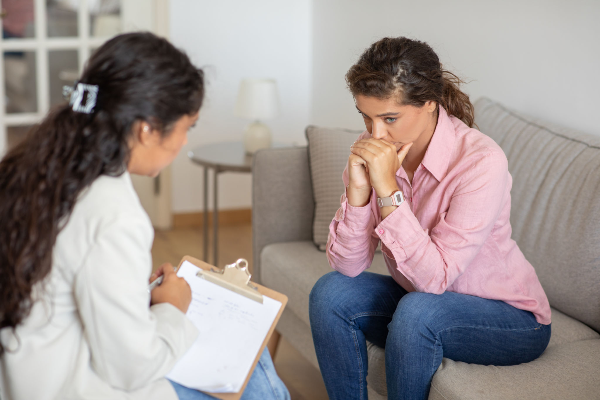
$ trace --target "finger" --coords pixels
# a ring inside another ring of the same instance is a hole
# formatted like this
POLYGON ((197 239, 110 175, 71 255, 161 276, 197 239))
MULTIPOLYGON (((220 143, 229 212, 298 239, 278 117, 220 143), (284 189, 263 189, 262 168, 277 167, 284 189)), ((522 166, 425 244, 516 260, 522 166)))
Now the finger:
POLYGON ((380 141, 387 147, 391 149, 395 152, 397 153, 399 150, 394 143, 387 141, 383 139, 380 141))
POLYGON ((382 139, 367 138, 360 141, 357 143, 361 143, 367 145, 375 146, 379 148, 385 148, 388 142, 382 139))
POLYGON ((159 269, 162 273, 163 276, 164 274, 164 279, 166 279, 170 276, 174 274, 175 274, 174 267, 169 263, 165 263, 159 267, 159 269))
POLYGON ((375 139, 367 139, 359 143, 358 142, 354 148, 361 148, 370 152, 376 155, 380 155, 384 154, 387 156, 391 156, 397 154, 397 151, 395 146, 389 142, 383 140, 375 139))
POLYGON ((402 147, 398 152, 398 160, 401 165, 402 163, 413 144, 412 142, 402 146, 402 147))
POLYGON ((371 139, 367 139, 356 142, 351 148, 351 149, 356 148, 361 148, 369 150, 372 152, 378 152, 385 149, 386 148, 385 144, 380 141, 381 140, 371 139))
POLYGON ((366 161, 362 158, 359 156, 355 154, 351 154, 349 158, 349 161, 350 165, 354 166, 357 165, 361 165, 366 166, 366 161))
POLYGON ((172 265, 169 263, 163 263, 162 265, 157 268, 158 269, 154 271, 150 277, 150 282, 152 282, 164 274, 164 269, 170 267, 172 268, 172 265))

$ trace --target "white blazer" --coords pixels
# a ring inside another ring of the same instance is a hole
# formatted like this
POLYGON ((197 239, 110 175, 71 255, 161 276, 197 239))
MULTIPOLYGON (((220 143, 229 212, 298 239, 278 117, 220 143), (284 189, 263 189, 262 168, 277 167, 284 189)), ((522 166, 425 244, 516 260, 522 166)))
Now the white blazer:
POLYGON ((171 385, 164 377, 195 340, 199 332, 179 309, 169 304, 149 306, 148 279, 151 272, 151 248, 153 240, 153 228, 133 188, 129 174, 118 177, 101 176, 80 197, 67 224, 58 236, 54 249, 52 270, 45 282, 34 289, 36 301, 31 313, 17 329, 15 337, 9 329, 0 330, 0 338, 8 350, 0 359, 0 391, 2 400, 138 399, 177 400, 176 395, 171 385))

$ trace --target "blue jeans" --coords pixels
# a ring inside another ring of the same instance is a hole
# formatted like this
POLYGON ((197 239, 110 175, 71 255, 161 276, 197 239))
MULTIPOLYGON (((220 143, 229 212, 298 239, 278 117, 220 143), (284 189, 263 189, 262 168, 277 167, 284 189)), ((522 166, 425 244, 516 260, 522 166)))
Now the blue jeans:
POLYGON ((388 399, 427 399, 432 378, 444 357, 457 361, 486 365, 513 365, 532 361, 541 355, 549 342, 551 331, 550 325, 539 324, 532 313, 517 309, 504 302, 451 292, 446 292, 440 295, 416 292, 408 293, 389 276, 364 272, 353 279, 336 272, 332 272, 322 277, 315 285, 310 295, 310 322, 317 356, 330 400, 367 399, 367 340, 384 349, 388 399))
MULTIPOLYGON (((267 349, 265 349, 255 369, 240 400, 290 400, 290 396, 286 387, 276 373, 271 357, 267 349)), ((188 388, 171 381, 172 384, 178 396, 179 400, 214 400, 214 397, 194 389, 188 388)))

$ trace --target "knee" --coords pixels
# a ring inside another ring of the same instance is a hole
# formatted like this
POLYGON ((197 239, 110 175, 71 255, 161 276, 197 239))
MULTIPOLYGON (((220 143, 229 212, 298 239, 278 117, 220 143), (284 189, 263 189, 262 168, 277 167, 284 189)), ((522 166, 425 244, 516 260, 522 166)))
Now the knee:
POLYGON ((340 298, 339 291, 340 284, 346 277, 338 272, 334 271, 322 276, 316 283, 312 289, 309 296, 309 310, 312 319, 312 314, 319 314, 336 307, 340 298))
POLYGON ((391 322, 388 327, 389 331, 396 337, 417 332, 427 331, 432 332, 436 332, 436 326, 443 320, 444 316, 441 296, 436 294, 416 292, 411 292, 404 296, 400 301, 391 322))

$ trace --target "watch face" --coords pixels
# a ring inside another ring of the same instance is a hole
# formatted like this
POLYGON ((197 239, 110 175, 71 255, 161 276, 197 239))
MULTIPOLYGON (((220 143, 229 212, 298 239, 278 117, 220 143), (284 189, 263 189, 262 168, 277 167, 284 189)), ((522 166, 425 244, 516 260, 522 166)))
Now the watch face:
POLYGON ((403 201, 403 196, 401 192, 399 191, 395 193, 394 193, 393 197, 395 205, 400 205, 403 201))

